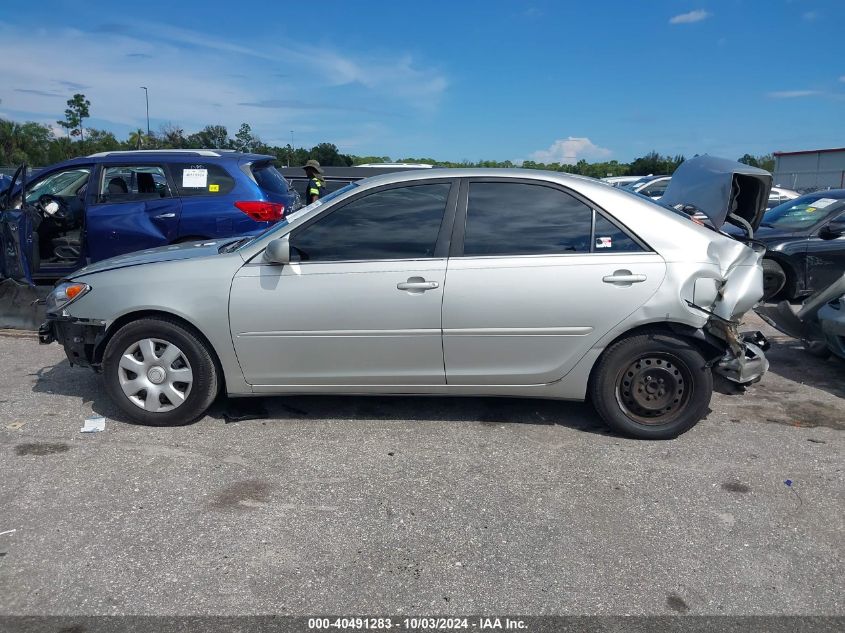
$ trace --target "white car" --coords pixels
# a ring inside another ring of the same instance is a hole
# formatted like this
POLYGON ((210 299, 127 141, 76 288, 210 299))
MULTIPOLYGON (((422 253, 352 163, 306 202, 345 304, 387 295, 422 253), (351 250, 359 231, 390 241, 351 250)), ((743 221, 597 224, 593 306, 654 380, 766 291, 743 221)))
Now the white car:
POLYGON ((615 187, 623 187, 639 180, 642 176, 613 176, 602 178, 601 180, 615 187))
POLYGON ((771 189, 767 205, 767 209, 770 209, 783 203, 797 198, 801 195, 799 192, 781 187, 773 186, 771 189))

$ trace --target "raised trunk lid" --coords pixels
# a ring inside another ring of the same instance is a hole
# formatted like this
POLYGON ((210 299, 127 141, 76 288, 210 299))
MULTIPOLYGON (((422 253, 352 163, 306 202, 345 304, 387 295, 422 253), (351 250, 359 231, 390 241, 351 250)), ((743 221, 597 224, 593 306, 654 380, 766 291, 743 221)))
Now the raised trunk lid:
POLYGON ((690 159, 681 164, 675 172, 660 202, 676 208, 692 207, 706 215, 715 228, 720 228, 727 222, 753 233, 762 221, 772 184, 772 175, 767 171, 730 160, 705 155, 690 159))

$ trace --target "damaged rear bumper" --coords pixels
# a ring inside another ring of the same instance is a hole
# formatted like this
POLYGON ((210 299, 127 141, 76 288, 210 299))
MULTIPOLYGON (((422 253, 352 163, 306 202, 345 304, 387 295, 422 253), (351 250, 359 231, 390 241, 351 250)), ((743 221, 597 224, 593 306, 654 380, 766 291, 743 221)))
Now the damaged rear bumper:
POLYGON ((754 383, 760 380, 764 374, 768 371, 769 363, 764 354, 763 349, 754 343, 743 341, 743 355, 735 355, 731 352, 726 353, 713 367, 714 371, 735 383, 744 385, 754 383))
POLYGON ((725 353, 712 364, 713 371, 731 381, 741 385, 746 385, 758 382, 768 370, 769 363, 764 353, 769 347, 769 343, 765 336, 759 331, 740 335, 736 323, 719 320, 711 320, 706 327, 708 333, 722 341, 726 346, 725 353))
POLYGON ((61 344, 71 365, 86 367, 99 371, 100 363, 98 351, 105 334, 105 327, 102 322, 70 317, 61 317, 48 315, 47 319, 39 328, 38 335, 40 344, 48 344, 55 342, 61 344))

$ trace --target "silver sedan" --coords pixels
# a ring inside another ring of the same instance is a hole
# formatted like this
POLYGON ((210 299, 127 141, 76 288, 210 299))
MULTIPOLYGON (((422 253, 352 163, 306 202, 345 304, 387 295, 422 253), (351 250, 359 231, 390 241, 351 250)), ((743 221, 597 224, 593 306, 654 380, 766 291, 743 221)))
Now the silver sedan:
MULTIPOLYGON (((277 394, 419 394, 530 397, 590 401, 608 425, 619 432, 641 438, 671 438, 692 427, 709 410, 714 370, 739 384, 758 380, 767 367, 761 348, 737 333, 738 320, 762 297, 761 251, 715 230, 727 217, 736 219, 752 231, 772 183, 767 173, 723 161, 724 185, 708 197, 692 187, 676 210, 592 179, 528 170, 424 170, 374 177, 348 186, 299 211, 257 237, 177 245, 122 256, 87 267, 57 286, 48 299, 48 321, 41 327, 41 343, 62 342, 71 363, 103 371, 105 390, 131 419, 154 425, 185 424, 200 417, 222 390, 231 397, 277 394), (690 208, 707 213, 715 226, 706 227, 689 219, 690 208)), ((688 181, 703 172, 693 164, 688 181)))

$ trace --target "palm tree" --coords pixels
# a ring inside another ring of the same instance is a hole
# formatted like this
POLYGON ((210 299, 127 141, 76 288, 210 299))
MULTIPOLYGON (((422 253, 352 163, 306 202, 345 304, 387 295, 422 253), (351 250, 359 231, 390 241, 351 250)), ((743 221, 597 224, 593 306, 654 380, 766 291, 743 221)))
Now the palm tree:
POLYGON ((18 140, 20 136, 21 128, 20 124, 9 120, 0 119, 0 154, 3 164, 12 164, 12 157, 18 146, 18 140))
POLYGON ((143 130, 139 129, 129 134, 129 141, 130 145, 135 146, 137 149, 141 149, 143 142, 144 138, 144 134, 143 130))

